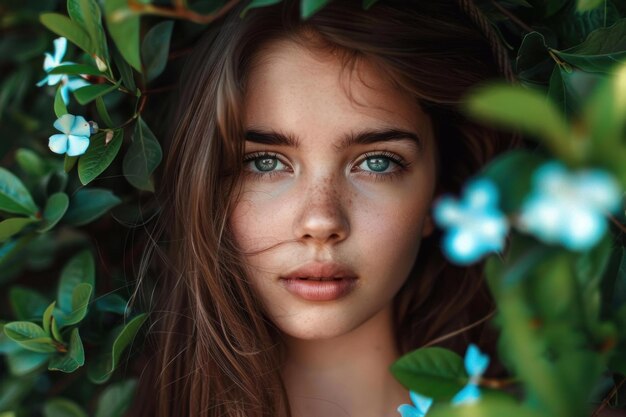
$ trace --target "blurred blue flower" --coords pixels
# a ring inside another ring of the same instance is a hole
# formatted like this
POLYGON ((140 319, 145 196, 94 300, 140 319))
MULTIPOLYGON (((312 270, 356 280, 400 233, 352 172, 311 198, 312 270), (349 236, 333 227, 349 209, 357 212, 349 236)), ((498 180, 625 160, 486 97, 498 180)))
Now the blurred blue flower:
MULTIPOLYGON (((60 89, 61 91, 61 95, 65 104, 69 104, 69 91, 73 91, 79 88, 89 85, 89 83, 80 77, 70 77, 65 74, 49 74, 36 84, 40 87, 46 84, 52 86, 61 83, 60 89)), ((54 56, 46 52, 43 67, 47 73, 53 69, 61 65, 69 65, 74 63, 69 61, 61 62, 66 52, 67 46, 67 38, 61 37, 54 40, 54 56)))
POLYGON ((534 173, 533 180, 534 189, 524 202, 517 224, 521 230, 531 233, 546 243, 558 243, 573 251, 589 249, 598 242, 607 230, 605 215, 618 209, 620 204, 622 192, 616 180, 603 170, 585 170, 573 173, 568 171, 564 165, 558 162, 550 162, 543 165, 534 173))
POLYGON ((474 403, 480 398, 480 392, 478 385, 480 379, 486 370, 489 364, 489 357, 481 352, 477 346, 473 344, 470 344, 466 352, 464 361, 465 369, 469 376, 469 380, 465 387, 458 392, 452 399, 452 404, 456 405, 474 403))
POLYGON ((89 123, 81 116, 76 116, 69 114, 65 114, 58 118, 54 123, 54 127, 63 133, 50 136, 49 141, 49 149, 58 154, 62 154, 67 153, 68 156, 76 156, 84 154, 89 145, 89 137, 91 133, 91 128, 89 123))
POLYGON ((401 415, 403 417, 424 417, 433 403, 433 399, 423 396, 413 391, 408 392, 414 405, 403 404, 399 406, 397 410, 401 415))
POLYGON ((502 250, 509 227, 506 217, 498 208, 498 191, 496 186, 490 181, 486 179, 479 179, 468 183, 464 191, 462 200, 458 201, 452 197, 446 196, 439 199, 434 208, 434 219, 441 227, 448 228, 443 239, 443 249, 448 258, 455 263, 462 265, 473 263, 489 252, 498 252, 502 250))

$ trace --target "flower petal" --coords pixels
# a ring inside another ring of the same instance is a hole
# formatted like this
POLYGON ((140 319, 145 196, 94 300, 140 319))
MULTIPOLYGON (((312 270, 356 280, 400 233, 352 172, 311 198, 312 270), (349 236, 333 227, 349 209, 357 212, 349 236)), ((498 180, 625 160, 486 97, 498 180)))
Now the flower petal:
POLYGON ((90 142, 88 137, 82 136, 69 135, 67 154, 69 156, 76 156, 84 154, 88 147, 90 142))
POLYGON ((91 129, 89 123, 81 116, 79 115, 75 117, 74 123, 70 131, 72 135, 89 137, 91 133, 91 129))
POLYGON ((419 394, 411 390, 409 393, 411 399, 415 406, 417 410, 424 414, 426 414, 430 408, 433 402, 433 399, 419 394))
POLYGON ((494 183, 486 179, 478 179, 468 183, 464 192, 464 200, 467 201, 468 207, 475 209, 480 209, 491 206, 497 205, 499 197, 497 188, 494 183))
POLYGON ((601 238, 607 230, 607 226, 606 221, 601 214, 585 208, 578 208, 571 211, 567 218, 567 223, 563 228, 560 238, 562 244, 567 248, 575 251, 588 249, 595 245, 601 238))
POLYGON ((453 397, 451 401, 453 405, 469 404, 477 402, 480 398, 480 390, 476 385, 472 384, 468 384, 453 397))
POLYGON ((466 265, 477 261, 487 252, 479 241, 479 237, 473 233, 470 229, 453 228, 443 237, 443 249, 448 258, 455 263, 462 265, 466 265))
POLYGON ((421 412, 414 407, 406 404, 405 404, 398 406, 397 410, 401 415, 403 417, 423 417, 424 413, 421 412))
POLYGON ((67 46, 67 39, 63 37, 59 37, 53 41, 54 43, 55 50, 54 59, 56 65, 55 66, 59 65, 66 52, 67 46))
POLYGON ((70 114, 65 114, 58 118, 53 124, 56 129, 68 135, 69 135, 72 128, 75 122, 75 116, 70 114))
POLYGON ((478 347, 474 344, 470 344, 467 349, 465 356, 464 362, 465 368, 467 372, 471 378, 475 378, 480 377, 484 373, 487 368, 490 361, 488 355, 482 353, 478 347))
POLYGON ((68 144, 68 136, 64 134, 56 134, 49 137, 49 142, 48 146, 51 151, 58 154, 63 154, 66 152, 68 144))
POLYGON ((80 88, 90 85, 91 84, 86 81, 80 77, 69 77, 68 81, 67 82, 67 87, 70 91, 74 91, 80 88))

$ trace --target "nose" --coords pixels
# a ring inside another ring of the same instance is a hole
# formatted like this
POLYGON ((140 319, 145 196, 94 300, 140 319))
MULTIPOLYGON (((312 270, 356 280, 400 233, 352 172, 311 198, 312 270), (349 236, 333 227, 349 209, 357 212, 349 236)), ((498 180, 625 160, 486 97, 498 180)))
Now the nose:
POLYGON ((300 206, 294 222, 294 233, 296 238, 303 242, 333 244, 345 240, 349 234, 349 221, 343 205, 344 196, 337 186, 330 178, 326 178, 304 187, 300 206))

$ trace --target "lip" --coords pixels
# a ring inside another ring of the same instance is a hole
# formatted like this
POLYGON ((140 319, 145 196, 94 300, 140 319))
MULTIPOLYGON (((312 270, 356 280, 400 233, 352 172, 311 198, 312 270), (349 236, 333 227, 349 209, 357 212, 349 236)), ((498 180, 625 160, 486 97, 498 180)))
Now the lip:
POLYGON ((347 295, 355 288, 358 277, 349 267, 338 263, 322 263, 317 262, 306 264, 291 271, 284 276, 280 277, 280 282, 283 287, 292 294, 308 301, 330 301, 342 298, 347 295))

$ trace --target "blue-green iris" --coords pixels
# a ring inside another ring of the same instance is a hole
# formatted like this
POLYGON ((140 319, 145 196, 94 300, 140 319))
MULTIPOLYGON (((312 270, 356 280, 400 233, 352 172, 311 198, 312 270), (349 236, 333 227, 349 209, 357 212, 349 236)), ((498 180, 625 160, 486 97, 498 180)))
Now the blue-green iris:
POLYGON ((264 158, 260 158, 255 160, 255 166, 259 171, 268 172, 266 171, 271 171, 275 169, 279 161, 275 158, 267 157, 264 158))
POLYGON ((381 172, 386 171, 389 166, 390 162, 388 158, 374 157, 366 160, 368 168, 372 170, 372 171, 381 172))

